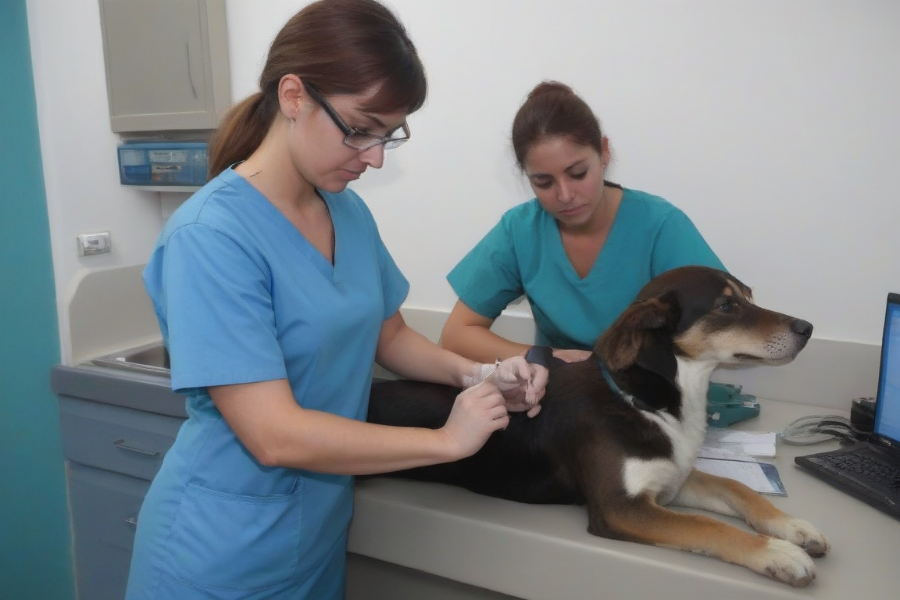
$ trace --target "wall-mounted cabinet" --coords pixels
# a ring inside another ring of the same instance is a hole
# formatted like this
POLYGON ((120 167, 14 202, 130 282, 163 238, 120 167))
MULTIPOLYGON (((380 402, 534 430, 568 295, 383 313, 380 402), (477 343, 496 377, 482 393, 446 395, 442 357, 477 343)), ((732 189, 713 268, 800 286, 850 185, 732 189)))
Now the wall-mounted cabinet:
POLYGON ((197 130, 214 130, 220 117, 230 104, 230 74, 224 0, 100 0, 100 5, 111 129, 118 133, 197 130))

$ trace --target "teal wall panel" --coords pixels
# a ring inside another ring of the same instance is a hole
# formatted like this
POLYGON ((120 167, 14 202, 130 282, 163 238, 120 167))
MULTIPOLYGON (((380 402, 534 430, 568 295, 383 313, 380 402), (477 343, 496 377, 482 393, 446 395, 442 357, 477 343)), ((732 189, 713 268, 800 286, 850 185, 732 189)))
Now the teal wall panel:
POLYGON ((57 401, 49 386, 50 367, 60 359, 55 290, 46 199, 43 178, 25 0, 1 0, 0 5, 0 177, 0 361, 0 563, 0 598, 66 600, 74 598, 73 569, 63 460, 60 442, 57 401))

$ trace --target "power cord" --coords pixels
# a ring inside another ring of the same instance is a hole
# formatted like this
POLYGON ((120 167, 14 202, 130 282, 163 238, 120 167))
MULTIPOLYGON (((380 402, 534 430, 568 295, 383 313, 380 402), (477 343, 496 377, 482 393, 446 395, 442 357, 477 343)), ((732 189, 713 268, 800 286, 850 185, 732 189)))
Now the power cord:
POLYGON ((778 435, 785 443, 793 445, 808 445, 820 443, 834 439, 838 439, 850 441, 862 441, 870 438, 870 432, 859 429, 845 417, 838 415, 810 415, 796 419, 788 424, 778 435))

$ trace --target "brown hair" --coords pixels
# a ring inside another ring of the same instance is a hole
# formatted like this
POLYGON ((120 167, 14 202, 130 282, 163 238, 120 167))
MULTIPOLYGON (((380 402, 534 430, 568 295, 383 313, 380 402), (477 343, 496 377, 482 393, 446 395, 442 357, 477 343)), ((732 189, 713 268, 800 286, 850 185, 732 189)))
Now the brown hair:
POLYGON ((259 82, 260 90, 230 109, 212 136, 209 153, 209 176, 214 177, 231 165, 245 159, 259 147, 279 111, 278 88, 281 78, 288 74, 295 74, 324 94, 358 94, 380 84, 379 90, 363 110, 379 113, 400 111, 415 112, 424 104, 427 88, 424 68, 404 27, 390 10, 375 0, 319 0, 303 8, 287 22, 272 42, 259 82))
POLYGON ((560 136, 568 138, 573 142, 583 146, 590 145, 602 154, 602 134, 599 121, 590 108, 569 86, 555 81, 543 81, 532 90, 514 118, 512 129, 512 143, 519 168, 524 170, 524 159, 529 149, 536 143, 547 137, 560 136))

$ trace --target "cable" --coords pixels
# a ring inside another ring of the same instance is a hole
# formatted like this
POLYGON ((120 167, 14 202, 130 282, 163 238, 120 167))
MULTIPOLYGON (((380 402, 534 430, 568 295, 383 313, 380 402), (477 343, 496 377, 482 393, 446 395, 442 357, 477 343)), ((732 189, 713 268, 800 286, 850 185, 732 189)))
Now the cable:
POLYGON ((849 419, 839 415, 810 415, 796 419, 788 424, 778 435, 785 443, 793 445, 807 445, 820 443, 834 439, 841 439, 853 441, 860 441, 870 438, 869 433, 859 429, 852 424, 849 419))

